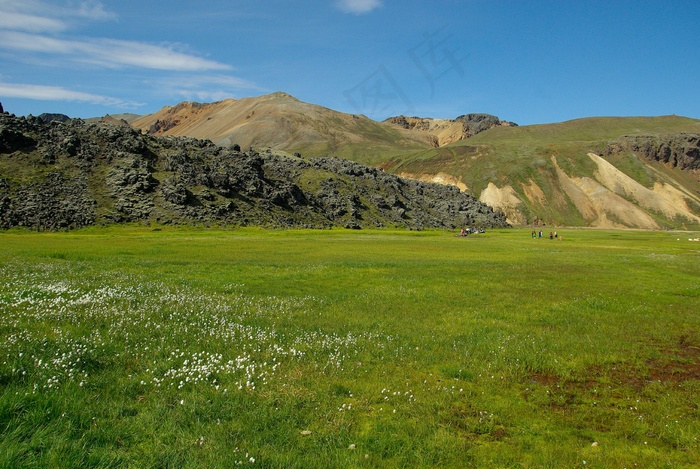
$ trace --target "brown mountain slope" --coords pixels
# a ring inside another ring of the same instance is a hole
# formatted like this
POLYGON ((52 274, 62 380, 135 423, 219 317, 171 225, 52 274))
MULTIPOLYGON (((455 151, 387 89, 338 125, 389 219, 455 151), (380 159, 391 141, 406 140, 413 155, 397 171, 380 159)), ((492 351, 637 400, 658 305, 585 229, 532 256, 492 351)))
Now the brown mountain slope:
POLYGON ((330 154, 350 158, 357 156, 363 159, 380 154, 384 155, 428 148, 430 144, 419 135, 415 136, 410 132, 374 121, 362 115, 346 114, 323 107, 303 102, 285 93, 278 92, 263 96, 240 99, 230 99, 209 104, 184 102, 172 107, 166 107, 153 114, 144 116, 132 122, 132 126, 156 135, 186 136, 209 139, 221 146, 237 144, 243 148, 254 147, 267 147, 290 152, 298 152, 312 156, 325 156, 330 154))

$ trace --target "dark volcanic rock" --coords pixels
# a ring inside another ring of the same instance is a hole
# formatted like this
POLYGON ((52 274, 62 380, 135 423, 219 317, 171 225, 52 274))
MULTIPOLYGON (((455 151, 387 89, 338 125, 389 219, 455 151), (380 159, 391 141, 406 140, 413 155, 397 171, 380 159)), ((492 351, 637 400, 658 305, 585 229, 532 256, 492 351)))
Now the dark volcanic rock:
MULTIPOLYGON (((517 126, 517 123, 501 120, 495 116, 489 114, 479 113, 472 113, 459 116, 446 122, 456 123, 461 125, 461 130, 456 140, 460 140, 469 138, 479 133, 495 127, 510 126, 517 126)), ((434 123, 436 119, 415 117, 400 116, 390 117, 384 121, 408 130, 413 130, 422 132, 431 133, 431 127, 434 123)), ((432 135, 431 143, 436 147, 441 145, 437 135, 432 135)), ((452 143, 456 139, 450 139, 446 143, 452 143)), ((440 131, 433 129, 433 131, 440 131)))
POLYGON ((59 173, 47 173, 43 181, 30 184, 20 188, 12 198, 6 178, 0 186, 0 227, 24 226, 37 230, 53 230, 83 227, 93 224, 95 220, 95 201, 88 196, 87 189, 87 182, 85 178, 69 179, 59 173))
POLYGON ((70 120, 70 117, 66 115, 62 114, 54 113, 43 113, 38 116, 38 118, 45 122, 54 122, 52 121, 61 122, 66 122, 70 120))
POLYGON ((19 130, 10 126, 4 126, 0 125, 0 153, 11 153, 18 150, 30 148, 35 145, 36 142, 30 137, 26 135, 19 130))
POLYGON ((647 135, 624 136, 607 144, 603 154, 607 156, 627 151, 633 152, 651 161, 657 161, 682 170, 700 170, 700 136, 696 134, 684 133, 678 133, 661 136, 647 135))
POLYGON ((377 169, 335 158, 301 159, 219 147, 209 141, 183 137, 157 137, 146 135, 127 127, 72 119, 64 123, 0 114, 0 228, 23 226, 39 230, 71 229, 98 223, 146 221, 187 224, 254 225, 277 227, 343 227, 352 228, 393 226, 414 229, 429 228, 452 228, 465 225, 487 227, 507 226, 505 216, 453 187, 402 179, 377 169))
POLYGON ((460 116, 455 119, 457 122, 461 122, 463 125, 465 137, 470 137, 479 133, 490 129, 494 127, 503 126, 518 126, 515 123, 501 120, 497 117, 489 114, 477 113, 473 113, 460 116))

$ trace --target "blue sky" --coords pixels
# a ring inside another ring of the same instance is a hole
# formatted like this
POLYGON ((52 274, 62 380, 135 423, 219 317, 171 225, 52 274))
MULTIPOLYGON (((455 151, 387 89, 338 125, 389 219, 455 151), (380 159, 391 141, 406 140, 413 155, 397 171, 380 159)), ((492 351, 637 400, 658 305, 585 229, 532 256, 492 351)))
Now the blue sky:
POLYGON ((182 101, 208 102, 285 91, 304 101, 380 120, 398 114, 451 118, 470 112, 486 112, 522 125, 563 121, 580 117, 677 114, 700 119, 700 61, 700 1, 538 0, 173 0, 0 0, 0 101, 6 110, 18 115, 58 112, 74 117, 90 117, 127 112, 147 114, 182 101))

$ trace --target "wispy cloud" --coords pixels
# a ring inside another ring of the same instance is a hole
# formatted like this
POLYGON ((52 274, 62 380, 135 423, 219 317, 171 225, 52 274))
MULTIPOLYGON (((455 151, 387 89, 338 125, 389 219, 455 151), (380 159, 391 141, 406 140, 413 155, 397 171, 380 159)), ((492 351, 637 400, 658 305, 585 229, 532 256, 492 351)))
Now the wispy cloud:
POLYGON ((174 45, 157 45, 140 42, 99 38, 88 40, 70 40, 16 31, 0 31, 0 47, 12 51, 32 52, 48 54, 62 54, 67 59, 77 62, 94 64, 110 68, 128 66, 148 69, 178 71, 231 70, 231 66, 177 51, 174 45))
POLYGON ((257 85, 238 77, 227 74, 234 70, 232 66, 197 54, 187 44, 167 42, 157 43, 102 37, 79 36, 73 33, 85 22, 118 20, 117 16, 106 8, 99 0, 0 0, 0 50, 7 58, 43 69, 50 68, 61 69, 70 68, 76 70, 71 82, 62 85, 53 81, 50 85, 9 83, 20 79, 0 78, 0 96, 38 100, 69 101, 117 107, 137 107, 142 104, 128 100, 77 91, 80 73, 87 71, 98 73, 109 71, 104 83, 117 83, 121 75, 113 72, 123 70, 132 83, 140 80, 144 85, 133 93, 161 94, 173 98, 204 101, 218 100, 236 96, 243 90, 261 90, 257 85))
POLYGON ((66 31, 76 19, 98 21, 115 19, 117 15, 106 10, 101 2, 94 0, 81 1, 77 2, 73 1, 66 5, 61 5, 57 3, 49 3, 39 0, 25 0, 20 2, 11 0, 0 0, 0 29, 7 29, 37 33, 56 33, 66 31))
POLYGON ((357 15, 371 12, 375 9, 382 6, 382 0, 337 0, 336 4, 338 8, 347 13, 351 13, 357 15))
POLYGON ((115 15, 105 9, 102 3, 94 0, 71 2, 62 6, 37 0, 27 0, 20 2, 9 0, 0 0, 0 48, 13 52, 59 55, 64 59, 76 63, 87 63, 109 68, 122 67, 131 67, 158 70, 181 71, 196 71, 229 70, 230 66, 186 52, 178 44, 156 44, 134 41, 103 38, 69 38, 64 35, 72 27, 71 22, 76 19, 95 21, 114 19, 115 15))
POLYGON ((116 15, 112 12, 106 10, 102 2, 95 0, 86 0, 78 2, 78 7, 70 9, 69 11, 74 12, 80 17, 95 20, 109 20, 116 19, 116 15))
POLYGON ((188 75, 175 77, 159 80, 157 84, 159 91, 182 99, 208 102, 211 101, 218 101, 239 96, 241 91, 246 90, 258 92, 262 92, 267 91, 252 82, 237 77, 226 75, 206 75, 198 74, 196 75, 188 75))
POLYGON ((7 97, 39 100, 83 102, 93 104, 105 105, 126 108, 134 108, 144 105, 141 103, 131 102, 117 98, 72 90, 56 86, 10 83, 0 82, 0 95, 7 97))
POLYGON ((63 31, 67 29, 66 23, 61 20, 23 13, 6 11, 0 11, 0 29, 5 29, 25 31, 36 33, 41 32, 49 32, 53 33, 63 31))

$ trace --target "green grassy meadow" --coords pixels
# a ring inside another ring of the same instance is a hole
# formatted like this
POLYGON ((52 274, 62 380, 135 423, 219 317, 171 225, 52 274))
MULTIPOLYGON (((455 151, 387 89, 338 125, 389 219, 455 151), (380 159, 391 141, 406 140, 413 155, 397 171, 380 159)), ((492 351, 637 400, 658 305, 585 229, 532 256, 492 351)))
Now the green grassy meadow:
POLYGON ((700 263, 699 232, 560 230, 561 239, 532 239, 529 229, 498 230, 462 239, 444 231, 267 231, 258 229, 216 230, 185 228, 110 227, 62 233, 1 232, 0 241, 0 467, 392 467, 696 467, 700 459, 700 263))

